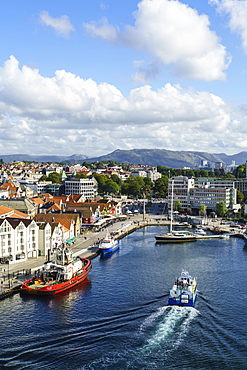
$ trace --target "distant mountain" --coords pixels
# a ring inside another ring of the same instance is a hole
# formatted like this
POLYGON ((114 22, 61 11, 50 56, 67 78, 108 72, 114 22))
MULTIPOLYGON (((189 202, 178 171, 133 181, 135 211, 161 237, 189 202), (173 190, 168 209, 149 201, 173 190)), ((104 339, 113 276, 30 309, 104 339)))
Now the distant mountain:
POLYGON ((214 153, 214 154, 205 152, 189 151, 174 151, 162 149, 143 149, 123 150, 117 149, 111 153, 98 157, 90 157, 80 154, 76 154, 69 156, 43 156, 41 155, 33 156, 25 154, 0 155, 0 159, 2 159, 6 164, 15 160, 18 161, 53 162, 62 162, 70 164, 81 163, 85 161, 91 163, 105 161, 116 161, 120 163, 124 163, 136 165, 146 165, 155 166, 159 165, 172 168, 180 168, 187 167, 194 168, 200 166, 201 161, 208 161, 210 165, 216 162, 221 162, 226 165, 230 165, 234 160, 237 165, 245 164, 247 159, 247 152, 243 152, 233 155, 227 155, 223 153, 218 154, 214 153))
POLYGON ((159 165, 172 168, 178 168, 189 167, 194 168, 200 165, 202 160, 206 160, 213 165, 216 162, 222 162, 222 159, 216 154, 212 154, 205 152, 179 151, 174 151, 162 149, 144 149, 122 150, 117 149, 113 152, 109 154, 99 157, 86 159, 88 160, 86 161, 91 163, 97 161, 106 161, 110 160, 115 161, 122 163, 135 164, 155 166, 159 165))
POLYGON ((227 164, 231 164, 234 160, 237 165, 245 164, 247 160, 247 152, 245 151, 244 151, 237 154, 231 155, 227 155, 223 153, 217 154, 216 155, 220 157, 224 163, 225 162, 227 164))
POLYGON ((0 159, 2 159, 5 163, 9 163, 13 161, 21 161, 42 162, 60 162, 73 163, 77 163, 84 162, 88 157, 84 155, 76 154, 69 156, 44 155, 40 155, 34 156, 36 155, 20 154, 15 154, 11 155, 0 155, 0 159))

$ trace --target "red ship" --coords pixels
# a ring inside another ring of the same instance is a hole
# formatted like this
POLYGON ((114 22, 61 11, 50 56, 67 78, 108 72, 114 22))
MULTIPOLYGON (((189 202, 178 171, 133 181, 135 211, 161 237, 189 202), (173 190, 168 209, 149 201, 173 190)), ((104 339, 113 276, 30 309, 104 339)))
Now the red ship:
POLYGON ((54 262, 48 261, 44 263, 42 270, 38 276, 36 275, 31 279, 24 282, 21 287, 21 293, 44 296, 51 295, 55 295, 70 289, 85 280, 92 267, 92 262, 88 259, 73 256, 72 252, 68 247, 61 246, 54 249, 54 262))

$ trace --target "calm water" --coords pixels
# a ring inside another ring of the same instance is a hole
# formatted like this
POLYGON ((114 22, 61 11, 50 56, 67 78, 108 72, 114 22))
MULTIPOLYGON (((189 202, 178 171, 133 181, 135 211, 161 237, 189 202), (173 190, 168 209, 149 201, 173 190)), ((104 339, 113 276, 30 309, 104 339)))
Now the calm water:
POLYGON ((234 238, 223 240, 205 240, 177 245, 169 245, 155 244, 154 235, 165 232, 164 227, 149 227, 138 231, 121 240, 121 249, 109 258, 103 259, 97 258, 93 260, 93 268, 87 281, 75 289, 54 298, 30 298, 17 295, 0 302, 0 368, 11 369, 160 369, 247 369, 247 291, 246 287, 247 275, 247 253, 243 248, 243 240, 234 238), (168 292, 175 278, 184 268, 198 278, 198 286, 199 292, 195 308, 167 307, 168 292))

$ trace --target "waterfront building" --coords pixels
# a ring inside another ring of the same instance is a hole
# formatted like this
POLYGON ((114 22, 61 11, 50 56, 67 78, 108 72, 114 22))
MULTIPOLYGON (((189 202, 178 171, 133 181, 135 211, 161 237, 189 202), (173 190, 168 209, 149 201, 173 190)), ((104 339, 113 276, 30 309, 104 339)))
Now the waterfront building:
POLYGON ((236 208, 237 200, 237 191, 235 187, 235 179, 205 178, 189 178, 185 176, 179 176, 169 179, 168 188, 168 201, 169 209, 171 209, 171 197, 172 191, 171 187, 173 181, 173 201, 179 200, 182 206, 182 211, 189 212, 198 213, 201 204, 205 204, 208 211, 216 211, 216 203, 223 201, 228 209, 232 210, 236 208))
POLYGON ((216 203, 223 201, 228 209, 233 209, 233 207, 236 203, 236 190, 232 188, 214 187, 210 187, 202 186, 200 187, 191 188, 189 192, 189 206, 193 213, 197 213, 199 210, 201 204, 203 204, 207 207, 207 211, 216 211, 216 203))
POLYGON ((60 223, 63 228, 64 235, 63 236, 63 242, 64 242, 68 239, 72 238, 75 236, 79 235, 80 231, 80 218, 79 214, 74 212, 75 213, 40 213, 35 216, 34 220, 38 223, 45 222, 54 223, 60 223))
POLYGON ((190 189, 194 187, 194 178, 189 178, 186 176, 176 176, 178 177, 173 177, 169 179, 168 184, 168 208, 171 209, 172 193, 172 183, 173 185, 173 202, 177 201, 176 200, 180 201, 183 210, 186 211, 189 207, 190 209, 189 198, 189 193, 190 189))
POLYGON ((44 222, 42 223, 38 223, 39 228, 38 237, 38 242, 39 256, 48 256, 48 251, 52 249, 52 237, 51 239, 52 229, 51 224, 48 222, 44 222))
POLYGON ((29 258, 38 258, 38 226, 34 220, 26 219, 20 219, 8 217, 0 220, 0 261, 5 261, 7 260, 11 263, 15 263, 19 261, 27 260, 29 258))

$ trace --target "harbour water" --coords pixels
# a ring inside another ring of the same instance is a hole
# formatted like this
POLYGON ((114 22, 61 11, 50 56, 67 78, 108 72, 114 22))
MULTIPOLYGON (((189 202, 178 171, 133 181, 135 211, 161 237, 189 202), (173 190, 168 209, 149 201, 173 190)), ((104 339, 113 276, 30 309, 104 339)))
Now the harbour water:
POLYGON ((98 369, 226 369, 247 369, 247 317, 246 313, 247 297, 246 283, 247 279, 247 253, 243 246, 243 240, 237 238, 200 240, 191 243, 173 244, 156 244, 154 236, 166 232, 165 227, 151 226, 136 231, 121 240, 120 249, 111 256, 103 259, 97 257, 92 261, 93 267, 87 280, 76 288, 53 298, 38 298, 22 297, 17 294, 0 302, 0 369, 98 369), (198 278, 198 295, 195 308, 168 307, 167 303, 169 291, 176 277, 183 269, 188 270, 190 274, 198 278))

